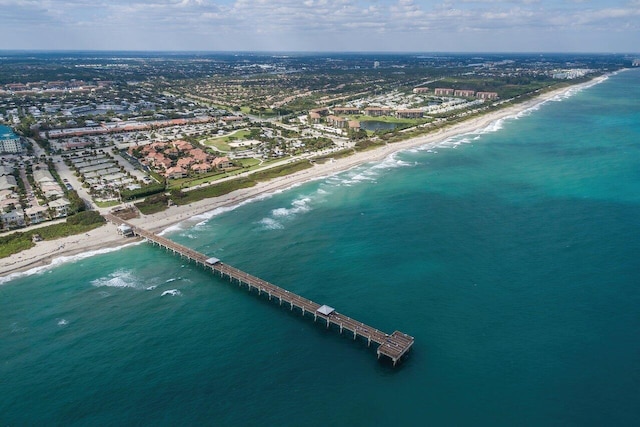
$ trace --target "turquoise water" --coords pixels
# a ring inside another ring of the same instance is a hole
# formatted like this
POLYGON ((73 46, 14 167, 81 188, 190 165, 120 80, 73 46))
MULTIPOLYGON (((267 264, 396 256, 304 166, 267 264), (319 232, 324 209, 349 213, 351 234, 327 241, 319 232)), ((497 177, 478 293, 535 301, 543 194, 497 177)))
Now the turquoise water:
POLYGON ((168 234, 171 238, 386 331, 400 330, 416 337, 415 347, 398 368, 376 360, 375 349, 345 336, 224 281, 145 243, 73 262, 0 284, 0 425, 318 425, 636 425, 640 416, 640 261, 640 69, 617 74, 605 82, 473 134, 449 140, 440 147, 401 153, 389 159, 308 184, 209 218, 203 217, 168 234), (175 289, 176 295, 161 295, 175 289))

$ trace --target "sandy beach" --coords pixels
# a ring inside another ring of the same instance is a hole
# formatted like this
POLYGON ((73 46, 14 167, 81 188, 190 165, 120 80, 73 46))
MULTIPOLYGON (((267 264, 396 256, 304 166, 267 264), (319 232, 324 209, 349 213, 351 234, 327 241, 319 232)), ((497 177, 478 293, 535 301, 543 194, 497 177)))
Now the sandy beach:
MULTIPOLYGON (((251 199, 270 194, 313 180, 329 176, 369 162, 381 161, 396 152, 423 146, 435 146, 452 137, 482 130, 499 120, 514 116, 539 105, 553 98, 584 87, 594 85, 605 79, 606 75, 580 85, 576 85, 543 94, 536 98, 516 105, 453 125, 429 134, 338 159, 315 165, 311 168, 266 182, 262 182, 251 188, 241 189, 220 197, 204 200, 185 206, 173 206, 162 212, 131 220, 135 224, 155 232, 159 232, 183 221, 188 221, 195 216, 221 208, 229 208, 251 199)), ((87 233, 49 241, 39 242, 32 248, 0 260, 0 276, 6 280, 16 274, 37 268, 66 261, 82 255, 91 255, 136 242, 136 239, 125 238, 117 234, 115 225, 108 224, 87 233)))

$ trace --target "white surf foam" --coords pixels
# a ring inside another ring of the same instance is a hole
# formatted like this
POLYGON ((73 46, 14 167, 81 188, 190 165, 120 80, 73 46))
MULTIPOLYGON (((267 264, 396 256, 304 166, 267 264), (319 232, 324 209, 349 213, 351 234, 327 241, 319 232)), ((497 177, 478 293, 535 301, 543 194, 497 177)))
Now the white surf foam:
POLYGON ((180 291, 177 289, 173 289, 171 290, 167 290, 163 292, 162 291, 161 297, 164 296, 180 296, 182 295, 180 291))
POLYGON ((172 233, 176 232, 181 231, 185 228, 183 228, 183 222, 176 224, 168 227, 160 232, 159 235, 163 235, 165 234, 172 233))
POLYGON ((96 287, 130 288, 136 289, 140 289, 141 285, 131 270, 120 269, 108 275, 108 276, 93 280, 91 284, 96 287))
POLYGON ((100 249, 71 256, 63 256, 53 259, 51 263, 47 265, 38 267, 22 272, 13 273, 4 277, 0 277, 0 286, 16 279, 44 273, 61 265, 78 261, 91 257, 118 251, 127 247, 144 243, 144 241, 139 241, 116 247, 100 249))
POLYGON ((68 325, 68 321, 65 319, 59 319, 57 323, 58 326, 62 327, 68 325))
POLYGON ((279 222, 271 218, 266 217, 259 221, 259 224, 265 229, 269 230, 273 230, 284 229, 284 226, 279 222))
POLYGON ((293 216, 297 214, 307 212, 311 210, 310 202, 313 200, 309 197, 302 197, 293 201, 290 208, 278 208, 271 211, 271 216, 281 218, 293 216))

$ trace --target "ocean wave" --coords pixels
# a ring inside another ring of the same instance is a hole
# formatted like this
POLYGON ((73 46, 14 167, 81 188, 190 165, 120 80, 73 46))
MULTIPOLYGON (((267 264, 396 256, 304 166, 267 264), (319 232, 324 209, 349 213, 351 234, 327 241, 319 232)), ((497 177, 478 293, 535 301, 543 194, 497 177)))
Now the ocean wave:
POLYGON ((311 210, 310 203, 312 199, 309 197, 303 197, 293 201, 290 208, 279 208, 272 210, 271 214, 275 217, 287 217, 301 213, 307 212, 311 210))
POLYGON ((505 120, 509 118, 515 118, 516 115, 510 117, 498 119, 493 122, 492 122, 487 126, 479 131, 471 132, 473 134, 480 135, 497 132, 503 129, 504 127, 505 120))
POLYGON ((163 236, 162 235, 176 232, 184 230, 184 229, 182 224, 184 223, 181 222, 168 227, 157 234, 161 236, 163 236))
POLYGON ((264 218, 258 222, 264 229, 271 230, 275 230, 284 229, 284 226, 279 222, 271 218, 266 217, 268 218, 264 218))
POLYGON ((144 241, 140 241, 122 245, 117 247, 107 248, 86 252, 71 256, 63 256, 53 259, 50 264, 43 266, 35 267, 32 269, 22 272, 13 273, 4 277, 0 277, 0 285, 2 285, 17 279, 43 273, 47 271, 51 270, 64 264, 78 261, 98 255, 109 254, 107 253, 115 252, 128 247, 144 243, 144 241))
POLYGON ((108 276, 93 280, 91 284, 95 287, 129 288, 138 289, 142 288, 141 284, 134 275, 133 271, 129 270, 120 269, 108 275, 108 276))
POLYGON ((65 319, 59 319, 57 323, 58 326, 62 327, 68 325, 68 321, 65 319))
POLYGON ((391 169, 403 167, 409 167, 415 165, 406 161, 401 160, 397 158, 398 153, 392 153, 383 160, 377 163, 370 168, 374 170, 385 169, 391 169))
POLYGON ((170 289, 172 290, 167 290, 163 292, 162 291, 161 297, 166 296, 180 296, 182 295, 180 291, 177 289, 170 289))

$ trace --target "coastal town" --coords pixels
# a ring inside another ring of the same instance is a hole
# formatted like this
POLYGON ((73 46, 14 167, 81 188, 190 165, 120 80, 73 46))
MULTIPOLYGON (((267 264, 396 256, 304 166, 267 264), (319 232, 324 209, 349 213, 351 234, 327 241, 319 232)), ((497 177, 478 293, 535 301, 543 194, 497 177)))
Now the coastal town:
MULTIPOLYGON (((151 73, 149 63, 137 58, 92 58, 90 63, 73 65, 82 71, 74 75, 64 61, 53 71, 36 62, 32 66, 34 78, 16 72, 25 64, 16 58, 14 73, 5 73, 0 84, 0 198, 2 232, 7 236, 12 232, 63 223, 65 219, 83 211, 122 212, 135 216, 154 214, 178 205, 219 196, 276 176, 283 176, 351 155, 435 133, 463 121, 521 103, 545 92, 583 82, 626 65, 627 58, 582 61, 578 58, 551 58, 533 63, 516 58, 487 58, 460 56, 456 58, 412 57, 400 61, 396 57, 373 61, 369 58, 341 56, 331 61, 307 58, 260 56, 234 60, 212 57, 206 68, 200 60, 185 79, 186 63, 168 68, 157 66, 157 74, 151 73), (38 79, 50 75, 57 80, 38 79)), ((38 242, 42 233, 30 231, 31 241, 38 242)))

